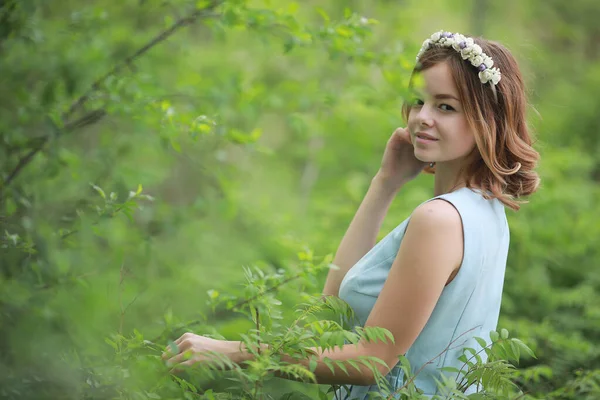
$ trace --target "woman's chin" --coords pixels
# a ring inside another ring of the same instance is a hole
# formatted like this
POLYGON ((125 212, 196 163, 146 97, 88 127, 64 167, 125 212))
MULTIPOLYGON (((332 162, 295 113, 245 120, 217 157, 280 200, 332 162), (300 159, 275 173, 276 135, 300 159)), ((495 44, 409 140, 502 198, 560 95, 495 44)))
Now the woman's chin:
POLYGON ((427 163, 434 162, 433 158, 424 154, 420 154, 416 152, 415 153, 415 158, 420 161, 423 162, 427 163))

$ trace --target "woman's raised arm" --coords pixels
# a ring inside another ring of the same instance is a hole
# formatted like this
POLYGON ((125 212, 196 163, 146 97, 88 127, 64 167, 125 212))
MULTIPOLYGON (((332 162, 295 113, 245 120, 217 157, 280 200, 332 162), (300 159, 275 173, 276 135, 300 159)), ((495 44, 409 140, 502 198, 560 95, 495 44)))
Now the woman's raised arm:
POLYGON ((374 178, 364 198, 348 228, 337 250, 333 263, 339 269, 330 269, 324 286, 323 295, 331 295, 338 296, 341 283, 348 270, 357 262, 375 245, 378 233, 389 207, 397 193, 403 185, 414 178, 422 171, 426 164, 416 159, 408 131, 399 127, 391 136, 386 145, 380 169, 374 178))

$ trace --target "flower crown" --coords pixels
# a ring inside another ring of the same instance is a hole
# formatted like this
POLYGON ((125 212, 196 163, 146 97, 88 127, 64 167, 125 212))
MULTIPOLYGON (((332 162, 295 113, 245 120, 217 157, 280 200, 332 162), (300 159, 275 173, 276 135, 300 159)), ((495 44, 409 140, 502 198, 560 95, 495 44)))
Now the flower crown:
POLYGON ((501 79, 501 74, 499 68, 492 68, 494 63, 491 57, 484 53, 479 45, 475 44, 473 39, 458 33, 453 33, 442 31, 431 34, 431 37, 425 40, 416 58, 418 62, 423 53, 432 46, 447 47, 451 47, 459 53, 463 59, 468 61, 479 70, 478 76, 483 84, 490 82, 493 88, 501 79))

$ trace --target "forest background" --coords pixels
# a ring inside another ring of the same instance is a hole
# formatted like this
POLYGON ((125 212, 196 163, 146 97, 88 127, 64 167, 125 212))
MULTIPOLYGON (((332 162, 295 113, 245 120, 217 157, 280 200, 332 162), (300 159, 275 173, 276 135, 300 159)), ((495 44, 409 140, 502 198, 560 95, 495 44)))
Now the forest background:
MULTIPOLYGON (((532 347, 538 358, 524 358, 518 366, 517 385, 536 398, 600 398, 600 247, 600 186, 600 95, 600 3, 594 0, 418 1, 414 0, 228 1, 163 0, 80 1, 0 0, 0 256, 0 398, 160 398, 160 388, 142 373, 154 360, 137 357, 135 367, 121 352, 123 343, 136 338, 165 346, 186 328, 236 339, 253 326, 249 318, 229 310, 212 317, 207 300, 244 295, 245 267, 254 266, 282 276, 334 251, 378 166, 388 136, 403 123, 400 111, 414 59, 423 39, 440 29, 482 36, 505 43, 520 62, 530 93, 529 118, 541 156, 541 188, 519 212, 508 211, 511 241, 500 325, 532 347)), ((402 190, 387 216, 380 237, 400 223, 416 205, 430 197, 433 176, 423 175, 402 190)), ((322 289, 326 271, 278 287, 277 298, 283 302, 283 315, 292 315, 294 306, 322 289)), ((266 383, 271 393, 286 393, 292 388, 312 396, 315 386, 275 379, 266 383)))

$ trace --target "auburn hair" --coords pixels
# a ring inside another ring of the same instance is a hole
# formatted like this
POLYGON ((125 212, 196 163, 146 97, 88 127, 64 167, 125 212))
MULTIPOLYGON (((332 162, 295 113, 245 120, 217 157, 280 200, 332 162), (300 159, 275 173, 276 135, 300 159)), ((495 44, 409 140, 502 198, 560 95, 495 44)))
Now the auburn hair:
MULTIPOLYGON (((478 70, 467 61, 463 60, 459 53, 452 48, 438 47, 432 46, 422 54, 417 65, 413 71, 413 75, 442 62, 448 62, 454 82, 459 92, 459 99, 466 116, 467 121, 474 133, 476 145, 474 152, 479 153, 478 157, 463 169, 467 187, 480 189, 486 198, 496 198, 511 209, 518 210, 523 196, 528 196, 536 191, 541 180, 534 170, 539 159, 539 154, 532 146, 532 140, 526 119, 527 101, 523 79, 518 64, 509 51, 501 44, 480 38, 472 38, 492 60, 495 66, 501 71, 502 76, 494 91, 490 83, 482 84, 478 76, 478 70)), ((402 112, 406 122, 411 109, 411 102, 404 102, 402 112)), ((434 173, 436 169, 427 167, 426 172, 434 173)))

